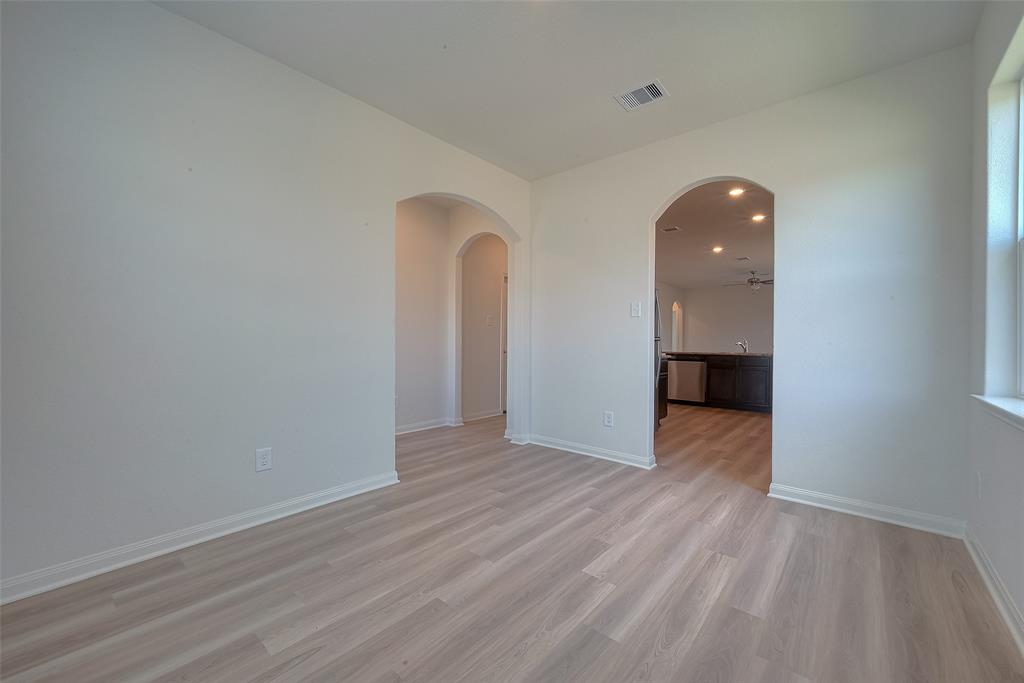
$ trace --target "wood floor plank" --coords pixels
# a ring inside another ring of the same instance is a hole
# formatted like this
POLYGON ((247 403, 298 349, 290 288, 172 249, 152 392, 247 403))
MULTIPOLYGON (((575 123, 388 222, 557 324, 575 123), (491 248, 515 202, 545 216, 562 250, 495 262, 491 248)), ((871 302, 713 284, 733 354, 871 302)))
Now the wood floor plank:
POLYGON ((720 602, 720 595, 728 581, 735 564, 732 559, 717 553, 702 553, 700 562, 691 563, 689 569, 681 575, 666 593, 665 599, 643 621, 631 640, 635 646, 616 649, 603 659, 601 668, 608 680, 623 683, 650 681, 673 680, 687 665, 690 652, 709 615, 720 602))
POLYGON ((657 469, 646 471, 537 446, 517 446, 505 441, 503 417, 399 436, 396 441, 399 484, 214 540, 0 608, 0 681, 138 681, 224 683, 265 682, 474 683, 720 681, 730 683, 1024 683, 1024 662, 961 541, 765 497, 771 477, 771 415, 673 405, 656 438, 657 469))
POLYGON ((724 682, 742 680, 742 676, 749 670, 753 659, 757 634, 762 622, 759 618, 721 603, 715 606, 702 628, 691 650, 687 653, 686 666, 681 668, 675 680, 681 683, 700 683, 714 681, 724 682))

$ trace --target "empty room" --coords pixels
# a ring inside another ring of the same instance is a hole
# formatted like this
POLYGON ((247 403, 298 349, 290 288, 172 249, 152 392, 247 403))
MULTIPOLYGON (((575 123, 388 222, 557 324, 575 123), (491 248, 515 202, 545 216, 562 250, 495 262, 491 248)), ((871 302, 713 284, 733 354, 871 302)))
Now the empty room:
POLYGON ((0 0, 0 681, 136 682, 575 683, 1024 683, 1024 2, 911 0, 810 2, 174 0, 153 2, 0 0))

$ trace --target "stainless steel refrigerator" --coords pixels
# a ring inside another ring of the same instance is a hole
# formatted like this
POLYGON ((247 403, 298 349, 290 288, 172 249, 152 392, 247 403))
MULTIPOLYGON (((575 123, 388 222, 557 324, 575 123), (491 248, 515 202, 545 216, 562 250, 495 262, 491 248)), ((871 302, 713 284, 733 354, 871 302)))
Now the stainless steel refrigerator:
POLYGON ((655 431, 660 427, 660 421, 667 416, 668 406, 668 363, 662 356, 662 346, 661 342, 662 326, 659 291, 655 288, 654 309, 654 376, 655 398, 657 409, 657 418, 655 422, 655 431))

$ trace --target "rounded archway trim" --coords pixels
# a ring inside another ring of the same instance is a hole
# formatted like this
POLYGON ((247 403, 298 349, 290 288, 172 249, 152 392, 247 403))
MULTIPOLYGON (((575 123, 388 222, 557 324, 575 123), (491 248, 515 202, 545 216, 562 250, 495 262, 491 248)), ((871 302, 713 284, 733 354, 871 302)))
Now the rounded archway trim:
POLYGON ((719 176, 711 176, 698 180, 687 185, 672 195, 658 207, 649 220, 652 225, 677 201, 686 194, 695 189, 711 183, 731 181, 744 183, 756 186, 768 192, 774 196, 774 192, 769 188, 762 184, 743 176, 733 175, 723 175, 719 176))
POLYGON ((480 201, 464 195, 446 192, 423 192, 404 199, 429 199, 433 198, 463 203, 479 211, 492 220, 495 224, 504 234, 498 234, 510 247, 512 243, 521 241, 522 239, 519 233, 508 220, 496 211, 480 201))

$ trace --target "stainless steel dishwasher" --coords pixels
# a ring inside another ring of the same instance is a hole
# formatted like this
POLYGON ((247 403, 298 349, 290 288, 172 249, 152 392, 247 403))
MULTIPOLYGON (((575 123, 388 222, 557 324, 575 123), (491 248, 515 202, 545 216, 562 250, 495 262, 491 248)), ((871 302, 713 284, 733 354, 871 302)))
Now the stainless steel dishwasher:
POLYGON ((680 400, 701 403, 705 402, 706 370, 706 364, 702 361, 686 361, 670 359, 668 363, 668 400, 680 400))

